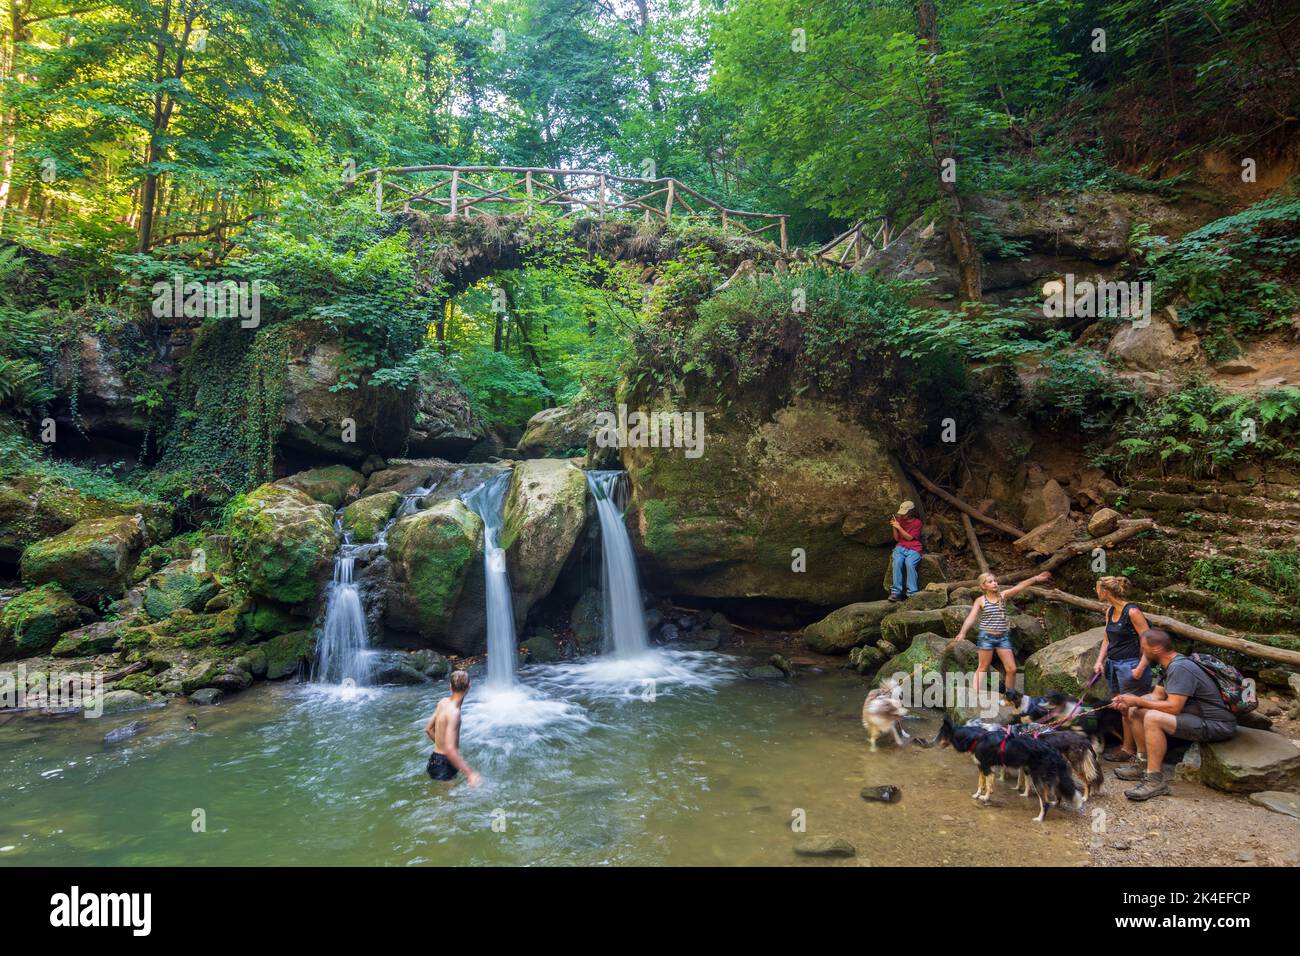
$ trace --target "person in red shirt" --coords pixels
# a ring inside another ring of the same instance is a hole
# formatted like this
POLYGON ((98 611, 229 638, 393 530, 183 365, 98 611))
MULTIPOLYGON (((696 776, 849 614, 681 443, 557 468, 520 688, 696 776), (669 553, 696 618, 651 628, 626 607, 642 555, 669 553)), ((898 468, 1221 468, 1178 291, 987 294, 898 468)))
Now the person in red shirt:
POLYGON ((889 520, 896 545, 892 553, 892 587, 888 600, 896 602, 904 600, 908 594, 919 590, 917 570, 922 554, 921 540, 922 520, 915 516, 915 504, 911 501, 904 501, 900 505, 895 516, 889 520))

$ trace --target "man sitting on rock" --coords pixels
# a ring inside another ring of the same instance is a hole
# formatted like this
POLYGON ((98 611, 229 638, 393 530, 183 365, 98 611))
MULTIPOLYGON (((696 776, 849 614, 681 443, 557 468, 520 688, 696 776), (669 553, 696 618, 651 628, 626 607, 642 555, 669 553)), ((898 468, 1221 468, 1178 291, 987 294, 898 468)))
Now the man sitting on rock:
POLYGON ((1183 751, 1190 742, 1218 742, 1233 738, 1237 729, 1236 717, 1224 703, 1217 684, 1199 664, 1175 651, 1169 633, 1152 627, 1141 635, 1140 650, 1149 663, 1160 665, 1164 673, 1164 683, 1148 695, 1119 694, 1110 705, 1121 710, 1129 723, 1138 752, 1132 762, 1116 771, 1117 779, 1140 780, 1140 785, 1124 792, 1129 799, 1139 801, 1170 793, 1168 782, 1174 766, 1165 767, 1164 758, 1175 750, 1183 751))
POLYGON ((922 545, 921 541, 922 521, 914 515, 915 507, 911 500, 901 503, 895 516, 889 520, 896 545, 892 553, 892 585, 889 600, 895 602, 903 601, 909 594, 919 591, 917 570, 922 554, 922 545))

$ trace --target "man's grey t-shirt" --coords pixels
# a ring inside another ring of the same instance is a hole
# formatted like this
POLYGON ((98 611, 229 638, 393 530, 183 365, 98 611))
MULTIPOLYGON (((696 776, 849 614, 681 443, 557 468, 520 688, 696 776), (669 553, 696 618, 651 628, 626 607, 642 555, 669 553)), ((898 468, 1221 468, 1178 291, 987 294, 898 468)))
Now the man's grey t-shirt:
POLYGON ((1169 695, 1184 695, 1188 698, 1184 706, 1183 713, 1201 717, 1208 721, 1235 723, 1237 719, 1223 703, 1217 684, 1196 662, 1185 656, 1177 655, 1166 668, 1165 689, 1169 695))

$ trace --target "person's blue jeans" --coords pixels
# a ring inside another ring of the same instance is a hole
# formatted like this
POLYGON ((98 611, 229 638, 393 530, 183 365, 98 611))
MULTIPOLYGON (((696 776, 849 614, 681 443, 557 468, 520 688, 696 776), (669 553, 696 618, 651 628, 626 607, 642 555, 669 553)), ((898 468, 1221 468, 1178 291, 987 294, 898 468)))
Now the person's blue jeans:
POLYGON ((917 551, 898 545, 892 552, 892 567, 893 575, 891 592, 897 594, 914 593, 919 590, 917 569, 921 559, 921 553, 917 551), (904 591, 904 574, 906 574, 906 588, 904 591))

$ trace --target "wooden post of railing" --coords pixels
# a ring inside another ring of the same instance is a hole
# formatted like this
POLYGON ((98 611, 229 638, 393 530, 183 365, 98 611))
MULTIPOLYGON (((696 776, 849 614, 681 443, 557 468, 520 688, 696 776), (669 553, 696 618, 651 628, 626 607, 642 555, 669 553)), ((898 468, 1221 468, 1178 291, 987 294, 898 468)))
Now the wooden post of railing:
POLYGON ((780 234, 780 248, 783 253, 787 251, 786 216, 780 216, 780 226, 779 230, 780 234))
POLYGON ((675 180, 669 178, 667 187, 665 217, 665 221, 670 223, 672 214, 675 192, 675 180))
POLYGON ((607 189, 607 180, 605 174, 600 174, 599 181, 598 216, 602 222, 605 218, 607 189))
POLYGON ((375 209, 377 214, 382 213, 383 195, 382 170, 377 168, 374 175, 375 183, 375 209))
POLYGON ((721 220, 722 230, 724 233, 727 231, 728 223, 727 214, 725 209, 721 211, 721 220))
POLYGON ((453 169, 450 190, 450 199, 449 216, 454 218, 457 214, 458 194, 458 180, 459 172, 453 169))
POLYGON ((525 183, 529 214, 533 212, 533 186, 532 173, 530 169, 525 175, 525 183))

